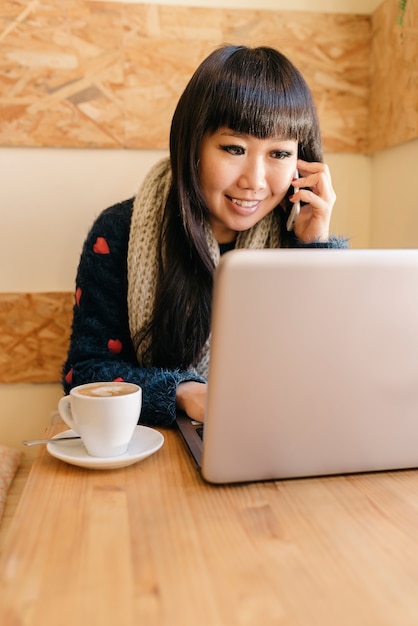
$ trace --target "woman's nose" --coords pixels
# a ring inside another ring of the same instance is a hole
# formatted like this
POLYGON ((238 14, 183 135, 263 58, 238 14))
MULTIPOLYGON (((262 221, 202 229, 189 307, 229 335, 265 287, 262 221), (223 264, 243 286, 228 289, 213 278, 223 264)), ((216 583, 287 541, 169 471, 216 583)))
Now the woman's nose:
POLYGON ((257 191, 266 187, 266 168, 262 159, 256 159, 247 162, 241 173, 238 183, 241 189, 247 189, 253 191, 257 191))

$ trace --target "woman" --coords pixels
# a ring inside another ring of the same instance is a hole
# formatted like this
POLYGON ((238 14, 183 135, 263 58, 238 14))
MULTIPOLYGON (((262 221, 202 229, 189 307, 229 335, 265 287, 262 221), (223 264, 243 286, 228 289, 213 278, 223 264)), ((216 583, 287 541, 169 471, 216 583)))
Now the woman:
POLYGON ((345 247, 345 240, 329 237, 329 225, 335 197, 328 168, 322 161, 320 130, 310 91, 297 69, 279 51, 266 47, 224 46, 210 54, 196 70, 179 101, 173 117, 170 136, 170 156, 152 168, 136 197, 109 208, 96 220, 85 242, 78 269, 71 343, 62 375, 65 393, 74 385, 92 381, 123 380, 138 383, 143 389, 142 423, 165 426, 174 422, 176 408, 183 409, 192 418, 203 421, 209 353, 209 337, 213 273, 221 254, 234 248, 319 247, 345 247), (293 202, 302 202, 301 209, 292 231, 285 229, 289 211, 293 202))

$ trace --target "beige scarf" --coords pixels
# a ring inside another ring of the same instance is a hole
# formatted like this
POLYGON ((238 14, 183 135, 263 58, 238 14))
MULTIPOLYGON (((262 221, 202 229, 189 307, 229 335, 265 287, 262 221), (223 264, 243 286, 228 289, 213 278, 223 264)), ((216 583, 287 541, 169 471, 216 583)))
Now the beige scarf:
MULTIPOLYGON (((128 249, 128 307, 130 331, 132 339, 151 319, 153 310, 158 272, 159 242, 165 205, 171 181, 171 170, 169 158, 164 158, 151 169, 140 188, 134 202, 128 249)), ((278 248, 280 241, 279 224, 272 211, 252 228, 238 234, 235 248, 278 248)), ((206 378, 208 369, 210 339, 208 338, 197 361, 193 366, 197 373, 206 378)), ((216 268, 220 258, 219 247, 208 223, 206 230, 206 235, 210 252, 216 268)), ((144 352, 150 345, 141 345, 137 352, 138 363, 142 364, 144 352)))

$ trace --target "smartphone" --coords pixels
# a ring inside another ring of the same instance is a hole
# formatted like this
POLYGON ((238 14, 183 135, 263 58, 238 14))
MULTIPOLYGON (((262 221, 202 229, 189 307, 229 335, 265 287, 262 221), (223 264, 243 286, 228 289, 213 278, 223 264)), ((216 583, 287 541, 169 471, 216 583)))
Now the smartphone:
MULTIPOLYGON (((290 212, 287 222, 286 226, 288 231, 292 231, 293 230, 296 219, 298 217, 300 210, 300 203, 299 201, 294 203, 290 212)), ((297 169, 294 177, 295 179, 299 178, 299 174, 297 169)))

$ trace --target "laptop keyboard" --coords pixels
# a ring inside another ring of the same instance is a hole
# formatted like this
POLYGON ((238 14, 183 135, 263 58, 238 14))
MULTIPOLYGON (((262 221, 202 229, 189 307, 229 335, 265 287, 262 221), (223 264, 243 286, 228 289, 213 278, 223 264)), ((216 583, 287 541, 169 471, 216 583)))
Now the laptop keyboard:
POLYGON ((203 441, 203 426, 201 426, 196 428, 196 432, 203 441))

